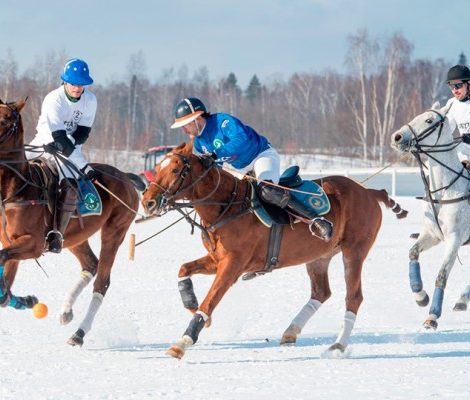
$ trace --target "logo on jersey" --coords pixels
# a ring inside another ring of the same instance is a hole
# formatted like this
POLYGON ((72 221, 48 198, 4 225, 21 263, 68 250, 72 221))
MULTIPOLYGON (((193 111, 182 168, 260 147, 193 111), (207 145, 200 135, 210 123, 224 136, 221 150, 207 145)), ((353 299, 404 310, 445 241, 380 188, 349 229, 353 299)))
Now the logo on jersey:
POLYGON ((224 144, 222 140, 218 138, 215 138, 213 142, 214 148, 217 149, 221 148, 223 145, 224 144))
POLYGON ((225 128, 228 124, 229 122, 230 121, 226 119, 226 120, 223 121, 221 125, 221 128, 225 128))

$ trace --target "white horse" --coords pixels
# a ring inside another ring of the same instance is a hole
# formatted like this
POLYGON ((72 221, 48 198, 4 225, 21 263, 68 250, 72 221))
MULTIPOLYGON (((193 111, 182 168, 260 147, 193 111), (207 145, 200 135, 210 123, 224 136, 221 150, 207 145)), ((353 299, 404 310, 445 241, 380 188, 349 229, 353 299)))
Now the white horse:
MULTIPOLYGON (((425 328, 437 329, 437 319, 441 316, 444 291, 450 273, 458 254, 458 250, 470 237, 470 173, 459 160, 456 148, 461 144, 461 139, 453 139, 453 128, 446 117, 450 105, 439 109, 439 103, 435 103, 431 109, 421 114, 392 134, 391 139, 391 146, 398 151, 412 153, 418 161, 426 191, 424 213, 424 225, 415 244, 411 248, 409 252, 409 273, 410 285, 418 305, 424 307, 429 303, 429 297, 423 287, 420 271, 419 254, 442 241, 445 245, 444 255, 435 284, 435 288, 428 316, 424 323, 425 328), (421 156, 427 156, 427 164, 422 161, 421 156)), ((466 311, 470 296, 470 284, 462 293, 454 308, 455 311, 466 311)))

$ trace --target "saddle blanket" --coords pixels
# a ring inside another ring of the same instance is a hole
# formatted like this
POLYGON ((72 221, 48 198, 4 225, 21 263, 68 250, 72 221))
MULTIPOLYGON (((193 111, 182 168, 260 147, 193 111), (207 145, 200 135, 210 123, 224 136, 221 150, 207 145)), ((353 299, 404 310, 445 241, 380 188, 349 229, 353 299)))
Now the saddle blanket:
POLYGON ((78 184, 79 194, 77 204, 77 212, 73 215, 77 218, 80 214, 82 217, 96 215, 101 215, 102 211, 102 202, 99 194, 94 184, 90 181, 86 179, 79 179, 78 184))

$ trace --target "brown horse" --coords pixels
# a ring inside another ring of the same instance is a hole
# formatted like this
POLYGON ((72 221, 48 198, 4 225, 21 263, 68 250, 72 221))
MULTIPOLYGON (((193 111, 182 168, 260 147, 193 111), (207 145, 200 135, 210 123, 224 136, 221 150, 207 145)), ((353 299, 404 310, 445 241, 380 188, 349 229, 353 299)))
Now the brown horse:
MULTIPOLYGON (((28 162, 25 155, 22 120, 20 113, 26 101, 5 104, 0 101, 0 206, 2 225, 0 236, 3 248, 0 252, 0 305, 23 309, 33 307, 37 300, 35 296, 17 297, 10 292, 17 272, 19 261, 39 257, 45 250, 45 237, 52 224, 52 215, 49 211, 44 196, 46 188, 37 167, 28 162)), ((73 318, 72 307, 78 296, 89 282, 95 277, 93 295, 86 316, 75 333, 67 342, 72 345, 82 345, 85 334, 89 332, 94 318, 110 285, 110 273, 117 252, 134 217, 139 204, 139 198, 132 182, 126 174, 111 166, 102 164, 93 164, 103 174, 99 182, 110 191, 108 192, 98 187, 102 203, 102 214, 98 216, 89 216, 82 218, 83 228, 78 219, 72 219, 64 236, 64 246, 72 252, 80 263, 82 271, 78 280, 65 300, 61 311, 60 320, 62 324, 68 324, 73 318), (89 245, 88 238, 101 229, 101 247, 99 260, 95 255, 89 245), (118 194, 122 203, 108 193, 118 194)))
MULTIPOLYGON (((239 180, 231 174, 217 167, 203 168, 199 158, 192 154, 192 144, 182 144, 171 152, 156 167, 155 179, 143 195, 142 203, 148 214, 157 215, 168 210, 188 205, 194 207, 201 218, 203 230, 203 243, 209 253, 202 258, 183 264, 179 271, 179 288, 184 306, 195 314, 182 338, 167 351, 169 355, 180 358, 184 355, 185 349, 195 343, 202 328, 209 323, 211 314, 228 289, 245 273, 263 270, 268 249, 269 228, 262 224, 250 210, 250 195, 252 187, 248 179, 239 180), (215 274, 214 281, 202 304, 198 306, 190 276, 197 273, 215 274), (190 203, 175 203, 180 199, 186 199, 190 203)), ((331 209, 325 217, 334 224, 333 240, 326 242, 311 234, 308 224, 300 223, 284 225, 278 268, 307 263, 307 270, 311 283, 311 298, 294 319, 283 335, 280 344, 295 343, 297 337, 308 320, 331 295, 328 279, 328 266, 333 256, 342 251, 346 284, 346 311, 343 328, 336 342, 329 350, 343 352, 346 347, 362 300, 361 273, 363 263, 378 233, 382 218, 379 201, 392 208, 399 218, 406 217, 406 212, 390 198, 385 190, 380 191, 366 188, 345 177, 333 176, 321 179, 321 183, 331 202, 331 209)))

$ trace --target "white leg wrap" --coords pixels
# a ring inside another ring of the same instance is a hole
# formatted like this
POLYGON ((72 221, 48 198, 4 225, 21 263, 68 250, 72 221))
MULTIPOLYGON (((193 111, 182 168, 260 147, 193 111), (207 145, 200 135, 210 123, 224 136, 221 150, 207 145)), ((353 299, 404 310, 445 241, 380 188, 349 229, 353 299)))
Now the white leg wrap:
POLYGON ((81 271, 79 280, 76 283, 64 301, 62 308, 61 313, 66 313, 70 311, 73 305, 80 294, 93 278, 93 276, 90 272, 86 271, 81 271))
POLYGON ((349 339, 356 320, 356 315, 350 311, 346 311, 344 318, 344 321, 342 329, 339 334, 337 339, 336 342, 346 347, 348 344, 349 339))
POLYGON ((299 327, 301 331, 308 321, 315 313, 320 307, 322 303, 314 299, 310 299, 303 307, 301 310, 293 320, 291 324, 299 327))
POLYGON ((186 276, 184 277, 180 277, 178 278, 178 282, 185 280, 190 279, 190 276, 186 276))
POLYGON ((98 311, 103 301, 103 295, 97 292, 94 292, 86 315, 79 328, 83 330, 85 334, 89 332, 91 328, 94 318, 98 311))

